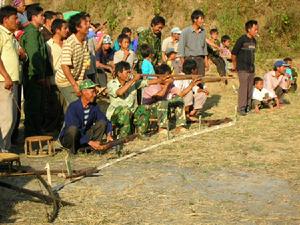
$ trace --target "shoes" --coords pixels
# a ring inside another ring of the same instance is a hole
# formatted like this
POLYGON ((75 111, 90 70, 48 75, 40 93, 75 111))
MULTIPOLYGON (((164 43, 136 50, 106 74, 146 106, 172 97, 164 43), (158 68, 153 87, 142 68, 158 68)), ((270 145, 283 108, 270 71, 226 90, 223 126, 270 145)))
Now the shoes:
POLYGON ((9 153, 9 151, 4 149, 0 149, 0 153, 9 153))
POLYGON ((247 114, 247 112, 243 111, 238 111, 238 114, 241 116, 246 116, 247 114))

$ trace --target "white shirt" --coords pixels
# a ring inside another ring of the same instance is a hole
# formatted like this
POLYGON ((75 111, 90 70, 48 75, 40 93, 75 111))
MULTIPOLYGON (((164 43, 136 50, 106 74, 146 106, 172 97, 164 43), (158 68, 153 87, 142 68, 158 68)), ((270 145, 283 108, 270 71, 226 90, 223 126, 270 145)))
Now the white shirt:
MULTIPOLYGON (((46 44, 47 48, 48 56, 49 56, 49 60, 51 64, 53 71, 54 75, 60 68, 61 64, 61 60, 62 48, 59 44, 55 43, 53 39, 52 38, 48 40, 46 44)), ((55 76, 51 76, 50 78, 50 82, 53 86, 55 83, 55 76)))
POLYGON ((277 96, 271 93, 271 92, 264 88, 260 90, 254 87, 253 92, 252 99, 254 100, 263 101, 263 100, 266 96, 266 94, 269 95, 270 98, 274 98, 277 96))

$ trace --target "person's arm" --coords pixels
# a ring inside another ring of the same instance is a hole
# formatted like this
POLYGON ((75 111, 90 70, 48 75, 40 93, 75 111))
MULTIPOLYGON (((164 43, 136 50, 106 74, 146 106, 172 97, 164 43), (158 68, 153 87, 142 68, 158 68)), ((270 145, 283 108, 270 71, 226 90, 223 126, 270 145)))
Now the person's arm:
POLYGON ((4 79, 4 88, 8 90, 11 90, 13 86, 13 82, 10 76, 7 72, 4 66, 2 59, 0 57, 0 73, 1 75, 4 79))
POLYGON ((216 45, 213 41, 207 38, 206 41, 206 43, 213 47, 214 48, 218 50, 220 50, 220 46, 216 45))
POLYGON ((128 90, 131 86, 132 86, 138 81, 141 79, 141 75, 137 74, 135 74, 133 79, 132 79, 129 81, 125 83, 125 85, 120 88, 116 91, 116 95, 120 97, 124 95, 128 90))
POLYGON ((162 84, 162 89, 153 96, 153 98, 157 98, 159 99, 165 96, 170 86, 173 82, 173 79, 169 78, 164 82, 163 83, 165 84, 162 84))
POLYGON ((242 47, 243 43, 242 38, 239 38, 236 42, 233 48, 231 56, 232 64, 232 71, 236 71, 237 69, 237 56, 239 53, 242 47))
POLYGON ((193 87, 201 83, 201 80, 199 79, 194 79, 189 85, 188 87, 181 91, 178 95, 179 96, 183 98, 185 96, 193 89, 193 87))
POLYGON ((62 70, 65 76, 70 83, 74 90, 77 96, 80 96, 81 94, 79 88, 79 87, 73 76, 71 72, 70 66, 66 65, 61 65, 62 70))
POLYGON ((179 40, 178 47, 178 55, 180 59, 181 62, 181 66, 183 64, 185 55, 185 49, 186 41, 185 32, 182 32, 182 33, 179 40))
POLYGON ((95 47, 95 52, 98 52, 100 49, 102 45, 104 36, 106 35, 104 33, 100 38, 98 42, 95 47))

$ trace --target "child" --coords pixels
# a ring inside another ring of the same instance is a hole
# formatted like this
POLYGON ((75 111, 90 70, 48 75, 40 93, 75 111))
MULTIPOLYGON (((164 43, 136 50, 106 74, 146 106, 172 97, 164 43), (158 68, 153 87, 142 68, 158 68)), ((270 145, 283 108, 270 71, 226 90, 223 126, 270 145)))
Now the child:
MULTIPOLYGON (((140 52, 143 58, 142 65, 141 70, 142 68, 142 74, 144 75, 148 75, 155 74, 155 71, 152 62, 152 58, 153 52, 150 46, 146 44, 142 44, 140 47, 140 52)), ((145 87, 142 92, 142 104, 152 104, 153 99, 150 97, 152 96, 161 90, 161 87, 158 83, 157 85, 153 85, 149 87, 145 87)), ((158 79, 155 77, 147 76, 146 79, 150 80, 154 79, 158 79)))
POLYGON ((180 74, 181 71, 180 60, 177 60, 177 52, 172 48, 166 50, 166 55, 167 59, 166 63, 171 69, 171 74, 178 74, 176 75, 180 74))
POLYGON ((225 61, 226 67, 226 71, 228 72, 230 68, 231 58, 231 52, 230 48, 231 42, 231 38, 227 35, 225 35, 221 37, 220 54, 220 55, 223 59, 225 61))
POLYGON ((224 60, 220 55, 220 43, 218 39, 219 35, 219 33, 217 29, 211 29, 210 32, 211 37, 208 39, 206 41, 208 45, 208 56, 211 61, 216 65, 217 69, 218 72, 221 77, 226 76, 226 65, 224 60))
POLYGON ((121 49, 114 54, 114 64, 116 64, 121 61, 125 61, 129 63, 131 67, 131 69, 134 69, 136 64, 137 64, 138 60, 135 53, 131 50, 129 49, 130 41, 130 37, 125 34, 121 34, 118 38, 120 47, 121 49))
POLYGON ((292 92, 296 92, 297 88, 297 80, 298 74, 295 67, 293 67, 293 62, 292 58, 288 57, 284 59, 284 62, 290 66, 286 69, 286 74, 290 77, 291 85, 290 89, 288 89, 292 92))
MULTIPOLYGON (((122 30, 120 35, 119 36, 119 37, 123 34, 127 35, 131 40, 132 32, 132 30, 130 28, 126 27, 125 26, 122 30)), ((121 45, 120 44, 121 41, 118 37, 117 41, 116 39, 113 45, 113 49, 115 53, 116 52, 120 50, 121 49, 121 45)), ((132 44, 131 41, 128 48, 133 51, 134 50, 133 46, 133 42, 132 44)))
POLYGON ((269 91, 268 90, 264 88, 264 83, 263 79, 259 77, 255 77, 254 80, 254 86, 252 100, 252 109, 254 109, 256 113, 259 113, 261 109, 268 106, 269 108, 273 109, 274 101, 275 99, 276 105, 278 108, 279 106, 279 102, 278 98, 269 91))
MULTIPOLYGON (((197 86, 195 86, 184 95, 182 96, 184 100, 185 106, 185 110, 187 117, 190 121, 196 121, 201 109, 202 109, 204 104, 205 104, 209 92, 205 89, 203 84, 197 84, 197 86)), ((198 73, 197 64, 195 60, 191 59, 188 59, 184 61, 183 66, 183 72, 187 75, 197 75, 198 73)), ((190 80, 176 80, 178 81, 174 81, 174 85, 180 90, 182 91, 186 89, 193 82, 190 80)))

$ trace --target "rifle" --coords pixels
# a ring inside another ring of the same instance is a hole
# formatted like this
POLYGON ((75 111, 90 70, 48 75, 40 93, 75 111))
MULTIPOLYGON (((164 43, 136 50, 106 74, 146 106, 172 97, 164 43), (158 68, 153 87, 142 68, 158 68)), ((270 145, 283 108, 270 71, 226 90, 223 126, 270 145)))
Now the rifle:
POLYGON ((141 74, 142 77, 155 77, 159 78, 163 77, 167 77, 167 76, 174 79, 175 80, 189 80, 198 79, 202 81, 202 82, 209 83, 220 82, 225 81, 231 79, 236 79, 232 77, 204 77, 200 75, 167 75, 159 74, 147 75, 143 75, 141 74))

